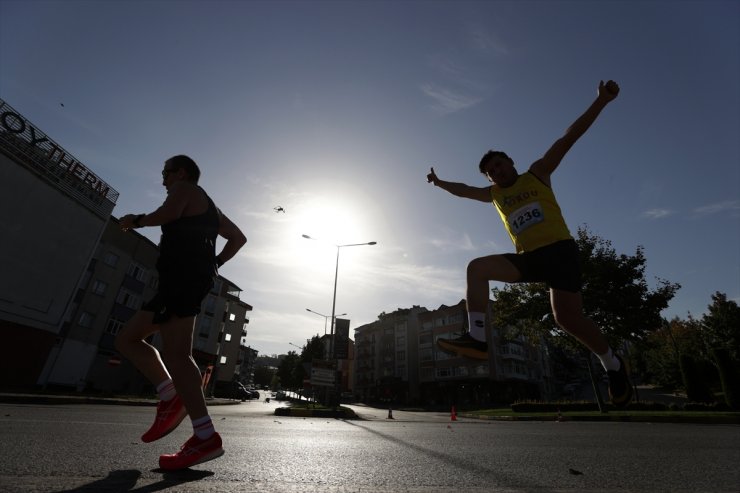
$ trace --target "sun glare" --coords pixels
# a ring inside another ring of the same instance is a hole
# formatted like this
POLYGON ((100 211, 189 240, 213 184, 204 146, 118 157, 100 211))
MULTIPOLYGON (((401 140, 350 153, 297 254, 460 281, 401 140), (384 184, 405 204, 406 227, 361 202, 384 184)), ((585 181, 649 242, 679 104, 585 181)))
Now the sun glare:
POLYGON ((333 198, 318 197, 306 201, 296 213, 295 226, 300 229, 301 235, 305 234, 317 240, 335 245, 349 242, 353 243, 371 241, 373 238, 364 238, 370 234, 368 226, 368 219, 356 202, 343 197, 338 196, 333 198))

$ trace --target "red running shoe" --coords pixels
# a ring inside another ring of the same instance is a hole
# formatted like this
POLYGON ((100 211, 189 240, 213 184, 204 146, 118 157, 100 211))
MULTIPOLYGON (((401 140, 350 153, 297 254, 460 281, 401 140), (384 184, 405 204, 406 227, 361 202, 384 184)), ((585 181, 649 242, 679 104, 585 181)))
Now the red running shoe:
POLYGON ((165 436, 175 429, 182 421, 187 413, 178 394, 174 398, 168 401, 160 401, 157 406, 157 411, 155 421, 148 431, 142 435, 141 440, 146 443, 157 440, 165 436))
POLYGON ((212 460, 224 454, 221 437, 218 433, 214 433, 210 438, 203 440, 194 435, 183 445, 178 453, 161 455, 159 461, 160 468, 164 470, 175 470, 184 469, 197 464, 212 460))

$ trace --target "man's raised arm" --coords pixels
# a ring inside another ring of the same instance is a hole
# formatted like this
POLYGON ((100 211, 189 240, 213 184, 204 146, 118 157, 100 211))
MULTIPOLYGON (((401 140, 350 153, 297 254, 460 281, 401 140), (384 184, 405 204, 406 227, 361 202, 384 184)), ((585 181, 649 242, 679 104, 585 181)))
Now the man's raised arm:
POLYGON ((598 89, 598 93, 597 97, 584 113, 568 128, 564 136, 557 140, 550 148, 541 159, 532 164, 530 171, 547 183, 549 183, 549 176, 557 167, 565 155, 573 145, 588 129, 595 120, 606 105, 618 96, 619 91, 619 87, 616 82, 610 80, 606 83, 600 81, 598 89))
POLYGON ((474 187, 461 183, 450 182, 439 179, 436 175, 432 167, 430 172, 427 176, 428 183, 432 183, 436 186, 454 195, 465 198, 486 202, 491 202, 492 198, 491 196, 490 187, 474 187))

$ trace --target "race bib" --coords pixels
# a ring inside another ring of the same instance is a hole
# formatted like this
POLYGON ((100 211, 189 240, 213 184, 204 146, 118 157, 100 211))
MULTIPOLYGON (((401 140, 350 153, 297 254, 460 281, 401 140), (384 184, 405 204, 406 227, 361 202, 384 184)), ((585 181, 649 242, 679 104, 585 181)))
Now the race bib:
POLYGON ((507 219, 509 223, 511 231, 516 235, 518 235, 525 230, 535 224, 542 222, 544 219, 544 215, 539 202, 533 202, 511 213, 507 219))

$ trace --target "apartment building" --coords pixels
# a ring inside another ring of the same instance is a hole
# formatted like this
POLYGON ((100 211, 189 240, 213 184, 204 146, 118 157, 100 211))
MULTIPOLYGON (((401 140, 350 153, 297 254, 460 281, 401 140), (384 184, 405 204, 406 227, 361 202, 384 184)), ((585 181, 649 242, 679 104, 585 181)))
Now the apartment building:
MULTIPOLYGON (((4 238, 0 245, 0 334, 4 342, 0 349, 0 389, 25 388, 39 385, 113 392, 139 393, 151 387, 114 349, 115 334, 157 289, 156 263, 158 247, 137 232, 121 232, 117 218, 110 216, 119 193, 4 101, 0 99, 0 180, 3 192, 0 196, 0 222, 4 238)), ((194 337, 194 356, 203 372, 213 369, 213 379, 229 380, 240 376, 240 344, 246 337, 247 312, 253 308, 238 298, 242 289, 219 275, 212 291, 203 302, 202 313, 197 319, 194 337)), ((152 343, 159 345, 158 337, 153 336, 152 343)))
POLYGON ((3 343, 0 347, 0 388, 21 388, 45 383, 43 371, 51 359, 73 359, 79 348, 75 346, 62 347, 62 324, 118 197, 118 192, 6 102, 0 98, 0 222, 3 234, 0 249, 0 331, 3 343))
POLYGON ((400 309, 388 314, 382 312, 377 321, 355 328, 355 364, 354 395, 364 401, 415 402, 419 401, 419 357, 418 344, 419 330, 419 314, 426 312, 426 308, 415 306, 411 308, 400 309))
POLYGON ((549 374, 547 356, 543 348, 529 345, 524 339, 507 340, 490 323, 490 302, 486 323, 488 329, 489 352, 487 361, 458 357, 439 349, 436 342, 440 338, 456 338, 466 330, 467 322, 466 303, 462 300, 453 306, 443 305, 432 311, 417 306, 381 315, 379 320, 356 329, 356 395, 362 400, 444 407, 452 405, 507 403, 517 399, 536 398, 546 393, 549 374))
MULTIPOLYGON (((136 231, 121 232, 118 219, 111 217, 75 295, 62 329, 61 352, 50 359, 45 371, 47 384, 118 394, 140 394, 151 390, 151 384, 124 358, 117 353, 114 346, 115 337, 123 326, 156 292, 158 278, 155 266, 159 247, 136 231)), ((240 377, 240 344, 246 337, 247 312, 253 308, 239 299, 240 288, 224 277, 216 276, 212 289, 203 301, 200 314, 196 318, 193 337, 193 355, 202 372, 211 374, 211 386, 217 380, 227 381, 240 377)), ((149 341, 156 347, 161 348, 161 340, 156 333, 149 341)))

